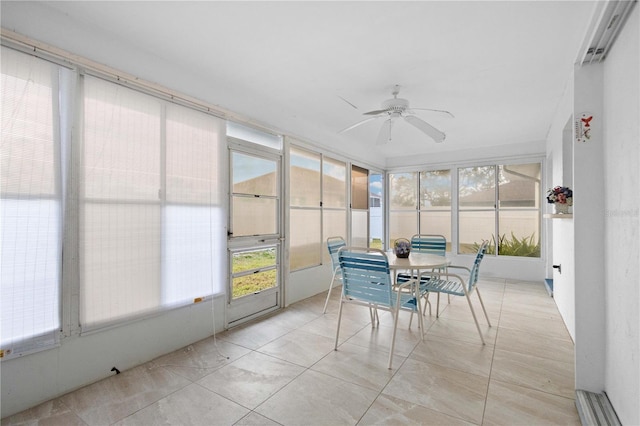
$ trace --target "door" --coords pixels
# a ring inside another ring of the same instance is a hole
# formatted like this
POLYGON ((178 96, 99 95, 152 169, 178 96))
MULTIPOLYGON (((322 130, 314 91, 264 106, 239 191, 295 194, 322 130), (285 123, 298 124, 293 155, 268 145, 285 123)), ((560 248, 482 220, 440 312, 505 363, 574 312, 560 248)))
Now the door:
POLYGON ((227 318, 227 326, 236 325, 279 308, 281 299, 281 276, 280 272, 281 258, 281 165, 280 157, 259 151, 243 150, 231 148, 230 153, 230 209, 228 246, 229 270, 227 318))

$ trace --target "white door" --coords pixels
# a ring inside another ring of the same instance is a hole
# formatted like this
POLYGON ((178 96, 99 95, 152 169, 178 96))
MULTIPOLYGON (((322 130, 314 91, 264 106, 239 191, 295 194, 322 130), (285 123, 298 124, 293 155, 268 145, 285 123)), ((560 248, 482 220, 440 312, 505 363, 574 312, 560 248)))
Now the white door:
POLYGON ((281 301, 281 277, 280 270, 282 246, 281 241, 281 161, 279 156, 257 151, 234 149, 230 149, 230 211, 228 244, 229 260, 229 282, 227 318, 227 326, 236 325, 279 308, 281 301))

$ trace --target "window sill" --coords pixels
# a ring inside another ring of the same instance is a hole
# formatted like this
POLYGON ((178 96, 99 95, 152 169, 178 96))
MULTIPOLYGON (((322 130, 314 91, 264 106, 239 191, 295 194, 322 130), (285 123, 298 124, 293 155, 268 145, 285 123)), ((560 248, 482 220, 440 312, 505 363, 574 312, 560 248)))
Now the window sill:
POLYGON ((542 216, 546 219, 571 219, 573 218, 573 214, 545 214, 542 216))

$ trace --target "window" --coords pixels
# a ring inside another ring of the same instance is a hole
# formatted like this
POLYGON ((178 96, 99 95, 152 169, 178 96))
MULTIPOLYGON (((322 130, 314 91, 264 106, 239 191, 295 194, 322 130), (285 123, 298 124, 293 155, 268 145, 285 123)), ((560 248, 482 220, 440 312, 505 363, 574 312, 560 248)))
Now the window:
POLYGON ((420 173, 420 217, 419 221, 420 233, 425 234, 433 234, 442 235, 446 238, 447 244, 447 251, 451 251, 451 190, 452 186, 450 170, 437 170, 433 171, 425 171, 420 173))
POLYGON ((459 253, 474 253, 482 239, 491 241, 488 253, 506 256, 540 257, 540 187, 541 163, 521 164, 459 168, 458 172, 459 186, 459 253))
POLYGON ((418 232, 418 223, 416 215, 417 207, 417 199, 418 173, 411 172, 409 173, 393 173, 389 174, 389 203, 390 207, 389 226, 389 247, 393 247, 395 240, 399 238, 409 238, 418 232))
POLYGON ((370 195, 369 200, 369 247, 379 249, 383 249, 384 222, 383 219, 384 197, 383 186, 383 174, 373 171, 369 174, 369 191, 370 195))
POLYGON ((295 270, 310 266, 318 265, 322 262, 321 227, 321 155, 293 147, 291 147, 290 154, 290 269, 295 270))
POLYGON ((324 262, 331 263, 328 251, 325 245, 327 238, 334 236, 341 236, 346 239, 347 231, 347 189, 346 182, 347 170, 345 162, 327 157, 323 157, 323 172, 322 183, 323 199, 322 203, 323 209, 323 219, 322 223, 323 227, 322 250, 324 262))
POLYGON ((353 165, 352 164, 351 174, 351 245, 359 247, 368 247, 368 213, 369 191, 369 170, 353 165))
POLYGON ((495 236, 496 218, 496 181, 495 166, 484 166, 480 167, 470 167, 458 169, 458 199, 459 207, 458 218, 459 240, 458 249, 459 253, 475 253, 481 241, 490 239, 495 236))
POLYGON ((80 323, 85 330, 170 307, 190 303, 197 298, 221 292, 226 262, 223 261, 225 240, 219 231, 227 220, 222 215, 218 171, 220 141, 224 138, 224 122, 200 112, 187 109, 88 75, 84 80, 84 141, 82 163, 82 193, 80 229, 80 323))
POLYGON ((415 233, 443 235, 447 240, 447 248, 451 250, 451 231, 452 225, 451 216, 451 190, 452 186, 450 169, 440 170, 389 174, 390 184, 390 245, 398 238, 405 238, 410 239, 415 233))
POLYGON ((60 293, 62 240, 61 171, 60 98, 57 94, 57 82, 69 77, 69 71, 39 59, 2 47, 0 103, 2 107, 0 165, 0 179, 1 287, 1 358, 15 356, 55 344, 60 326, 60 293))

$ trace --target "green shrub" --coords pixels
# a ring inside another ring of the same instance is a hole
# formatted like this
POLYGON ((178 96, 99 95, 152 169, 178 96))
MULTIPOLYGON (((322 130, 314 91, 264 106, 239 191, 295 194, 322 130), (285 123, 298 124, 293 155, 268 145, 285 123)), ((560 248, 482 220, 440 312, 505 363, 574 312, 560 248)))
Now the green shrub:
MULTIPOLYGON (((535 240, 535 233, 528 237, 517 238, 512 231, 510 240, 506 238, 506 233, 499 237, 498 244, 498 254, 504 256, 536 257, 540 257, 540 242, 535 240)), ((496 244, 495 237, 493 234, 486 252, 488 254, 496 254, 496 244)), ((480 245, 479 243, 474 243, 474 250, 477 251, 480 245)))

